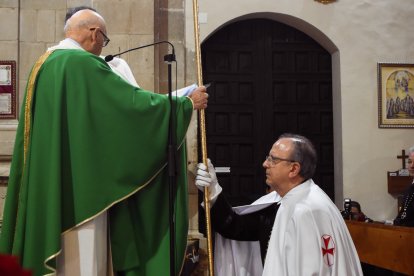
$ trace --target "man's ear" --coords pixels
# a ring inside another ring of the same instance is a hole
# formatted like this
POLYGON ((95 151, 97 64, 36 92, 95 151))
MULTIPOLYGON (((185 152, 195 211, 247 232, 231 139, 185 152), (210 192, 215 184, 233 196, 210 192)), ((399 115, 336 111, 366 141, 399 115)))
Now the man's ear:
POLYGON ((95 30, 91 31, 91 42, 96 43, 98 42, 96 42, 97 40, 98 32, 99 32, 98 28, 95 28, 95 30))
POLYGON ((290 171, 289 172, 289 176, 291 177, 295 177, 299 175, 301 168, 301 167, 300 163, 296 162, 292 162, 291 165, 290 171))

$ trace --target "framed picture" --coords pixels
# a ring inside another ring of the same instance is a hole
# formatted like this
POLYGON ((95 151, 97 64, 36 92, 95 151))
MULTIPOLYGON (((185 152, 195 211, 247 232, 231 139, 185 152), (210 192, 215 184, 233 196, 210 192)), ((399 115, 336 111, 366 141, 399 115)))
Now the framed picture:
POLYGON ((414 128, 414 64, 398 63, 378 63, 378 124, 379 128, 414 128))
POLYGON ((6 60, 0 60, 0 119, 17 119, 17 111, 16 93, 17 89, 16 84, 16 62, 12 60, 4 61, 6 60))

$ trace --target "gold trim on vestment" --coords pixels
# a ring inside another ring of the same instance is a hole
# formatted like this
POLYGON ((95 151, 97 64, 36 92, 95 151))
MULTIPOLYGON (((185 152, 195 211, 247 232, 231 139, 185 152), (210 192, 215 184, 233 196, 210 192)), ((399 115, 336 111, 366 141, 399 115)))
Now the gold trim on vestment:
POLYGON ((34 86, 38 72, 40 68, 44 62, 49 56, 53 51, 47 51, 38 59, 33 67, 28 81, 25 105, 25 111, 24 116, 25 120, 24 125, 24 140, 23 165, 20 179, 19 194, 18 198, 16 214, 17 214, 15 228, 14 226, 14 231, 13 244, 17 243, 16 242, 17 229, 17 225, 19 225, 19 203, 21 202, 20 197, 21 197, 22 183, 24 177, 24 173, 26 164, 26 159, 28 151, 28 145, 30 137, 30 133, 31 107, 34 90, 34 86))
POLYGON ((23 169, 25 166, 26 162, 26 158, 28 149, 28 145, 30 137, 31 118, 31 114, 32 100, 34 92, 34 87, 37 75, 41 66, 42 66, 45 61, 53 51, 47 51, 38 59, 33 68, 28 81, 26 97, 25 108, 25 113, 24 118, 25 116, 24 135, 24 156, 23 169))
MULTIPOLYGON (((27 91, 26 96, 24 118, 25 118, 24 127, 24 151, 23 170, 22 174, 21 181, 23 180, 23 175, 25 170, 29 144, 30 137, 31 123, 32 100, 35 92, 35 84, 38 73, 41 67, 45 61, 50 55, 54 50, 50 51, 46 51, 42 56, 41 55, 34 65, 29 78, 27 86, 27 91)), ((45 266, 46 268, 52 270, 52 274, 44 274, 47 275, 55 275, 56 271, 54 268, 50 269, 46 264, 45 266)), ((19 199, 20 197, 21 186, 19 189, 19 199)), ((60 254, 60 250, 56 255, 60 254)), ((16 229, 15 232, 16 235, 16 229)))

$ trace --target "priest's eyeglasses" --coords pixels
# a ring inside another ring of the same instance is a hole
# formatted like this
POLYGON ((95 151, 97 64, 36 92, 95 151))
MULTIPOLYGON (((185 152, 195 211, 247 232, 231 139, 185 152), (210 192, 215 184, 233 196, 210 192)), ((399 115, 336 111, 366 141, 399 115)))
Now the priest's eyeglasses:
POLYGON ((102 47, 103 47, 107 46, 110 41, 110 40, 105 33, 98 28, 94 27, 96 28, 91 28, 88 30, 92 31, 96 29, 98 29, 98 30, 103 36, 103 43, 102 47))
POLYGON ((271 166, 269 167, 273 167, 279 163, 283 161, 289 162, 294 163, 292 162, 297 162, 295 160, 282 158, 276 157, 271 155, 267 155, 265 161, 271 166))

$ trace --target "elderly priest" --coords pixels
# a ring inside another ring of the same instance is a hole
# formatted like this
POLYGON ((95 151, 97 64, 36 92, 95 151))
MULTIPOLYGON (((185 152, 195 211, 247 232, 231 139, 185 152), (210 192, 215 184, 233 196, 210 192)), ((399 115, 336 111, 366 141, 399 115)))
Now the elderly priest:
MULTIPOLYGON (((32 270, 34 275, 54 274, 65 275, 109 275, 115 272, 124 275, 165 275, 169 273, 168 261, 169 255, 168 194, 166 167, 167 163, 167 147, 170 105, 167 96, 148 92, 131 85, 115 74, 99 55, 108 41, 104 19, 94 11, 82 10, 73 15, 65 26, 65 38, 80 46, 77 50, 57 48, 42 55, 35 64, 29 78, 17 132, 5 207, 3 227, 0 242, 0 252, 18 256, 23 267, 32 270)), ((176 248, 176 273, 180 271, 185 251, 188 221, 187 216, 186 164, 184 139, 193 110, 207 107, 207 96, 205 87, 200 87, 189 97, 174 98, 174 112, 177 116, 176 137, 179 148, 178 161, 180 167, 175 194, 176 248)))

